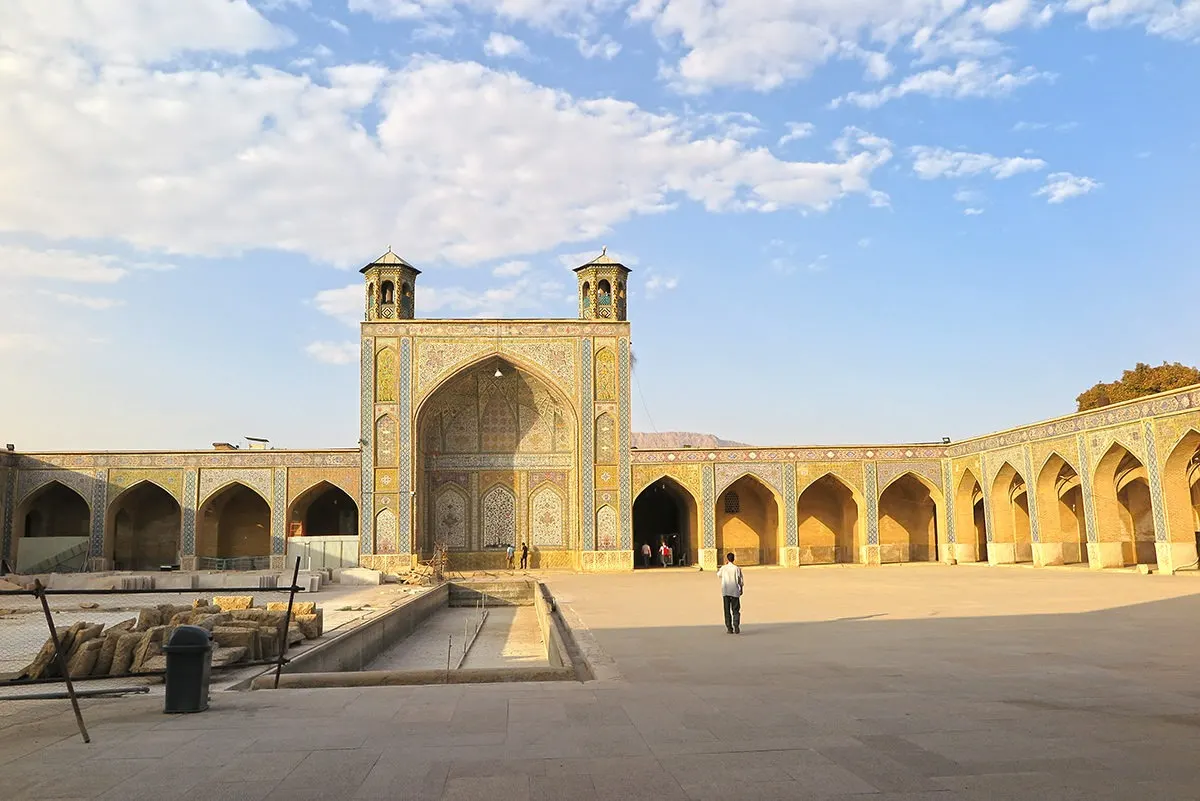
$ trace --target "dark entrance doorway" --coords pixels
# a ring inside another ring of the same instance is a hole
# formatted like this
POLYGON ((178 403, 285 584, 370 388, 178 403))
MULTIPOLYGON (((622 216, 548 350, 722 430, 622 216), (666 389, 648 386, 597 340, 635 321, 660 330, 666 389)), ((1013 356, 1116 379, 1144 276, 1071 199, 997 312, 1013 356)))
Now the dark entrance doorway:
POLYGON ((693 563, 697 557, 693 534, 695 516, 689 494, 670 478, 660 478, 645 488, 636 498, 633 508, 633 539, 635 567, 639 569, 647 566, 643 553, 643 545, 649 545, 651 552, 649 567, 662 566, 660 547, 664 542, 672 550, 669 565, 684 565, 693 563))

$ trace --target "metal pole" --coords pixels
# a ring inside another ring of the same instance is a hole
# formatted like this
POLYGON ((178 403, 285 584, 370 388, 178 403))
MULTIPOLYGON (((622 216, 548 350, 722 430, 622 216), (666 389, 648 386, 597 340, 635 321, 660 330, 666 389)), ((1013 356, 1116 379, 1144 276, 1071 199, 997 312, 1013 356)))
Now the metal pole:
POLYGON ((279 654, 274 681, 274 689, 278 689, 281 671, 286 658, 284 658, 288 643, 288 631, 290 625, 295 594, 298 588, 297 584, 300 565, 300 556, 296 558, 290 590, 284 629, 282 639, 279 650, 279 654))
POLYGON ((452 642, 452 635, 448 635, 448 644, 446 668, 446 676, 445 683, 449 683, 449 676, 451 660, 452 642))
POLYGON ((45 594, 45 589, 39 579, 35 579, 34 593, 40 600, 54 647, 60 671, 63 677, 82 739, 86 743, 91 743, 81 712, 78 701, 68 669, 66 658, 62 651, 61 646, 45 594))

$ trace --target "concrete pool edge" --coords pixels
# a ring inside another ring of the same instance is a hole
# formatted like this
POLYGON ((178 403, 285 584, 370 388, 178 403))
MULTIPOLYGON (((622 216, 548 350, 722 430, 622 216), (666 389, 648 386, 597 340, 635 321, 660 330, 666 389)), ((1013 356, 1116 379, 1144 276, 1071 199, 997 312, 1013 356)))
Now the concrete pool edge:
MULTIPOLYGON (((450 604, 452 585, 470 586, 470 582, 444 582, 298 656, 284 667, 279 678, 279 689, 292 688, 345 687, 560 681, 589 681, 592 673, 548 587, 540 581, 532 580, 532 599, 549 666, 524 667, 411 670, 363 670, 379 655, 410 635, 434 613, 450 604)), ((239 689, 273 689, 275 684, 274 670, 270 670, 240 684, 239 689)))

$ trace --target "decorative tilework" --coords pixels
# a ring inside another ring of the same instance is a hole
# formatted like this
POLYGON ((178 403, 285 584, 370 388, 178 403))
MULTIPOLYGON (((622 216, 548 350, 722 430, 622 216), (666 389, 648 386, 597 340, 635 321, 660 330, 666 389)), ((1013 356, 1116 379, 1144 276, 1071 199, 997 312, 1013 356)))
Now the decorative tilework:
POLYGON ((1080 434, 1077 439, 1077 446, 1081 484, 1082 497, 1085 515, 1085 524, 1087 539, 1089 543, 1099 542, 1093 496, 1093 485, 1085 435, 1080 434))
POLYGON ((360 462, 357 449, 330 449, 299 451, 280 449, 256 451, 244 450, 220 451, 146 452, 39 453, 34 455, 17 455, 14 461, 20 473, 45 471, 52 468, 85 472, 101 468, 116 469, 256 468, 291 467, 328 467, 355 466, 360 462))
POLYGON ((631 443, 630 372, 630 350, 629 339, 622 337, 618 342, 618 356, 619 442, 618 447, 619 469, 619 489, 618 494, 620 507, 621 547, 632 551, 632 512, 630 447, 631 443))
POLYGON ((447 485, 437 493, 434 508, 435 519, 433 523, 436 532, 435 540, 444 544, 449 548, 465 549, 470 547, 468 532, 468 497, 464 490, 454 485, 447 485))
POLYGON ((164 490, 174 498, 180 500, 182 477, 180 471, 171 471, 136 469, 113 469, 108 471, 107 480, 110 488, 109 493, 114 499, 125 491, 142 482, 148 482, 164 490))
POLYGON ((388 467, 396 464, 396 419, 390 414, 385 414, 375 422, 376 431, 375 442, 375 461, 376 467, 388 467))
POLYGON ((599 550, 613 550, 618 548, 618 534, 617 515, 614 509, 608 505, 604 505, 597 511, 596 522, 599 550))
POLYGON ((1031 449, 1027 445, 1023 450, 1025 469, 1025 474, 1032 478, 1027 484, 1027 498, 1031 543, 1040 543, 1039 520, 1038 516, 1036 482, 1033 470, 1031 449))
POLYGON ((288 469, 287 474, 287 504, 289 508, 303 495, 324 482, 343 491, 355 500, 359 492, 359 471, 357 467, 344 467, 331 469, 303 468, 288 469))
POLYGON ((515 543, 517 538, 516 525, 516 504, 513 492, 503 485, 497 483, 483 495, 481 504, 482 508, 480 517, 482 526, 483 547, 495 547, 515 543))
POLYGON ((791 547, 798 546, 798 523, 797 519, 798 499, 796 488, 796 472, 794 463, 784 464, 784 495, 786 530, 786 546, 791 547))
POLYGON ((107 492, 108 486, 106 470, 96 470, 93 477, 91 508, 91 522, 89 544, 89 557, 100 557, 104 556, 105 513, 107 506, 107 492))
POLYGON ((1182 439, 1192 430, 1200 432, 1200 414, 1194 412, 1176 415, 1163 419, 1157 419, 1153 421, 1156 442, 1160 453, 1164 454, 1169 458, 1182 439))
POLYGON ((596 419, 595 456, 596 461, 601 464, 611 464, 615 462, 616 440, 616 426, 612 416, 605 412, 596 419))
POLYGON ((549 377, 568 398, 574 397, 576 393, 576 364, 573 343, 566 339, 555 339, 536 341, 511 339, 502 342, 501 355, 512 355, 525 362, 537 366, 544 375, 549 377))
MULTIPOLYGON (((16 504, 15 492, 16 494, 16 469, 10 469, 6 471, 6 476, 4 492, 3 519, 2 523, 3 529, 2 541, 0 541, 0 557, 9 557, 12 538, 13 516, 16 504)), ((15 555, 11 555, 14 562, 15 562, 15 555)))
POLYGON ((879 542, 878 490, 877 468, 875 462, 867 462, 864 467, 866 507, 867 521, 866 519, 867 545, 878 546, 879 542))
POLYGON ((17 489, 13 507, 16 508, 34 493, 52 482, 57 482, 75 491, 90 505, 94 492, 95 473, 71 470, 18 470, 17 489))
POLYGON ((287 494, 287 486, 288 472, 286 468, 276 468, 274 472, 274 486, 273 501, 271 505, 272 521, 272 555, 282 555, 286 553, 287 494))
POLYGON ((360 531, 360 554, 368 554, 372 552, 373 532, 375 521, 373 514, 368 513, 373 507, 373 495, 374 447, 373 443, 374 427, 373 399, 374 395, 374 374, 371 361, 374 350, 374 338, 363 337, 361 345, 360 366, 360 498, 362 512, 359 517, 360 531))
POLYGON ((396 352, 390 347, 384 347, 378 351, 375 357, 376 362, 375 401, 381 403, 394 403, 396 399, 396 352))
POLYGON ((985 531, 987 542, 989 543, 993 542, 994 530, 993 515, 991 493, 991 484, 988 478, 989 472, 989 460, 986 454, 981 455, 980 471, 984 478, 981 480, 981 490, 983 499, 985 518, 985 531))
POLYGON ((595 356, 595 400, 600 401, 617 401, 617 394, 616 359, 612 351, 607 348, 602 348, 595 356))
POLYGON ((407 337, 401 339, 400 361, 399 432, 399 490, 401 505, 397 511, 398 519, 398 539, 401 549, 408 554, 414 551, 411 532, 412 452, 412 340, 407 337))
POLYGON ((928 480, 935 487, 942 486, 940 463, 935 461, 921 461, 919 462, 880 462, 877 467, 877 479, 881 490, 885 490, 895 479, 906 473, 912 473, 928 480))
POLYGON ((561 547, 565 545, 564 506, 563 498, 558 491, 551 486, 547 485, 535 491, 530 498, 530 519, 529 528, 533 545, 545 547, 561 547))
POLYGON ((199 497, 201 506, 213 495, 219 490, 233 483, 240 483, 256 491, 267 503, 272 496, 272 471, 268 469, 205 469, 200 471, 199 486, 199 497))
POLYGON ((742 476, 748 474, 754 475, 760 479, 780 496, 784 495, 783 482, 783 466, 777 463, 760 464, 756 463, 740 464, 715 464, 715 475, 718 492, 722 492, 742 476))
POLYGON ((196 516, 198 500, 198 476, 196 470, 188 470, 183 475, 182 512, 182 555, 191 556, 195 554, 196 544, 196 516))
POLYGON ((1088 449, 1092 462, 1097 466, 1114 444, 1118 444, 1144 464, 1146 459, 1146 452, 1142 426, 1135 425, 1104 431, 1088 435, 1088 449))
POLYGON ((427 457, 425 461, 426 469, 444 469, 470 471, 477 470, 552 469, 567 469, 573 466, 573 456, 569 454, 520 454, 504 453, 484 454, 454 454, 446 455, 440 454, 436 457, 427 457))
POLYGON ((594 418, 592 369, 592 339, 586 338, 580 342, 582 371, 581 409, 583 425, 581 426, 582 442, 581 482, 582 496, 583 551, 596 551, 595 526, 594 451, 594 434, 593 427, 590 423, 594 418))
POLYGON ((389 508, 383 508, 375 517, 375 529, 376 535, 375 552, 381 554, 396 554, 399 550, 397 528, 397 515, 389 508))
POLYGON ((671 478, 691 494, 698 508, 703 505, 703 484, 702 474, 707 466, 699 464, 680 464, 664 465, 653 464, 649 465, 632 465, 632 491, 635 496, 640 494, 644 489, 664 477, 671 478))
POLYGON ((951 545, 956 543, 956 518, 954 501, 955 497, 951 467, 951 463, 948 459, 942 461, 942 492, 946 507, 946 542, 951 545))
POLYGON ((715 548, 715 517, 716 497, 714 469, 712 465, 704 465, 702 476, 702 495, 701 499, 702 513, 702 527, 703 547, 707 549, 715 548))
POLYGON ((1146 466, 1151 500, 1156 542, 1166 542, 1170 539, 1165 513, 1162 483, 1154 434, 1153 423, 1147 419, 1144 423, 1146 454, 1146 466))
POLYGON ((800 463, 795 466, 797 481, 797 489, 799 495, 810 485, 824 476, 831 474, 835 476, 849 487, 861 494, 863 490, 863 470, 862 463, 833 462, 817 462, 813 463, 800 463))

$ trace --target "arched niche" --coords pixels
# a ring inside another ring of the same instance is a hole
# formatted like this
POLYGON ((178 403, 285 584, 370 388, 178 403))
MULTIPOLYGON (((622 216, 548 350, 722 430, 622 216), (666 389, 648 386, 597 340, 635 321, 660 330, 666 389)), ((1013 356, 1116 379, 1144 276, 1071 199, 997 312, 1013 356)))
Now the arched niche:
POLYGON ((797 499, 797 528, 800 564, 853 563, 858 562, 861 543, 861 517, 862 504, 856 490, 831 471, 821 476, 804 488, 797 499))
POLYGON ((988 562, 988 546, 985 509, 982 485, 972 470, 966 469, 960 479, 954 494, 954 507, 956 540, 955 559, 961 562, 988 562))
POLYGON ((693 564, 698 558, 700 548, 698 502, 690 491, 670 476, 660 476, 642 489, 634 499, 633 512, 633 555, 635 567, 656 566, 659 546, 664 542, 671 548, 676 564, 693 564), (643 545, 649 545, 651 553, 648 565, 643 555, 643 545))
MULTIPOLYGON (((90 537, 91 517, 91 506, 78 491, 57 480, 52 480, 36 489, 20 501, 13 513, 13 539, 11 547, 16 569, 20 571, 42 563, 67 549, 87 543, 90 537)), ((69 566, 78 569, 86 563, 86 552, 73 559, 69 566)))
POLYGON ((354 499, 343 489, 328 481, 322 480, 300 493, 292 502, 288 510, 289 536, 357 536, 359 527, 359 508, 354 499))
POLYGON ((105 555, 115 570, 157 570, 162 566, 179 564, 182 512, 179 502, 169 491, 149 480, 143 480, 127 488, 110 502, 106 517, 105 555))
POLYGON ((778 564, 779 550, 783 541, 781 501, 777 494, 756 475, 750 473, 743 475, 725 488, 718 497, 716 503, 716 544, 721 561, 727 553, 733 552, 738 565, 778 564))
POLYGON ((1044 554, 1041 564, 1069 564, 1088 562, 1086 520, 1081 478, 1073 466, 1059 454, 1051 453, 1038 474, 1036 485, 1040 547, 1044 554))
POLYGON ((879 498, 878 515, 880 562, 938 561, 938 511, 940 500, 939 493, 918 473, 906 472, 897 477, 885 487, 879 498))
POLYGON ((1097 463, 1093 479, 1093 499, 1095 511, 1098 567, 1111 567, 1141 564, 1155 564, 1157 560, 1153 514, 1146 468, 1138 458, 1120 443, 1113 443, 1097 463))
POLYGON ((268 501, 255 490, 239 481, 224 486, 209 496, 197 512, 196 554, 200 569, 265 569, 269 567, 271 550, 271 511, 268 501))

